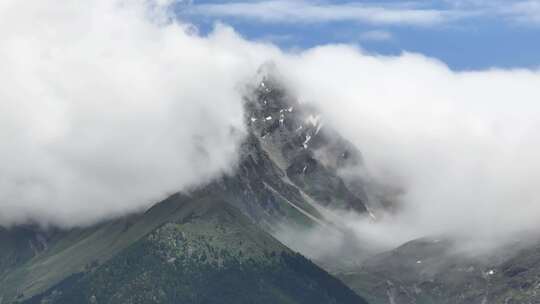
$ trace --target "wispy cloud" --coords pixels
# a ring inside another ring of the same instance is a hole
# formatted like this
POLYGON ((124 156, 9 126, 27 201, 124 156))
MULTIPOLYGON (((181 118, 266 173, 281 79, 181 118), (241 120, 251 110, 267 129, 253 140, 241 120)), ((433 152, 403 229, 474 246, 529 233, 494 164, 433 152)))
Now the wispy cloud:
POLYGON ((482 0, 447 0, 436 6, 418 1, 403 2, 399 1, 392 1, 364 3, 351 2, 339 3, 333 3, 324 1, 296 0, 271 0, 251 1, 239 0, 225 3, 193 3, 183 9, 183 14, 217 18, 239 18, 257 22, 274 23, 317 23, 340 22, 358 22, 379 25, 402 25, 427 26, 445 24, 465 19, 482 18, 501 18, 501 21, 534 24, 540 24, 540 0, 518 0, 514 1, 482 0))
POLYGON ((392 33, 388 31, 380 30, 371 30, 373 31, 368 31, 360 33, 360 40, 363 41, 390 41, 394 39, 394 37, 392 33))
POLYGON ((450 9, 459 9, 464 11, 473 12, 477 16, 495 18, 501 18, 501 20, 522 24, 540 24, 540 0, 446 0, 445 2, 450 9))
POLYGON ((225 3, 193 5, 184 11, 188 14, 215 17, 231 17, 248 19, 271 23, 312 23, 346 21, 353 21, 374 24, 389 24, 428 25, 444 22, 450 19, 459 18, 462 13, 457 10, 450 11, 435 9, 424 8, 413 5, 387 4, 371 4, 347 3, 335 4, 324 2, 281 0, 266 0, 264 1, 241 1, 225 3))
POLYGON ((512 5, 504 10, 508 15, 516 21, 521 23, 536 24, 540 24, 540 1, 536 0, 529 1, 524 1, 516 3, 512 5))

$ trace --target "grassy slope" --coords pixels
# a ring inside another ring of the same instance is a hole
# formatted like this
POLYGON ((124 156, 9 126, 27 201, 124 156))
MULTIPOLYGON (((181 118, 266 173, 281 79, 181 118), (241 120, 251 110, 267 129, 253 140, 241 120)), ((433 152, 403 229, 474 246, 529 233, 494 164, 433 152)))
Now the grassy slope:
POLYGON ((145 214, 130 217, 113 221, 83 229, 76 229, 63 233, 62 236, 52 242, 46 250, 10 271, 0 276, 0 295, 5 302, 16 297, 24 298, 45 290, 69 275, 79 272, 92 265, 102 263, 144 236, 160 225, 175 213, 178 203, 189 200, 187 197, 176 195, 157 205, 145 214))
POLYGON ((3 248, 0 251, 0 276, 3 274, 16 267, 33 257, 35 253, 32 244, 34 237, 32 231, 25 229, 5 229, 0 227, 0 248, 3 248))

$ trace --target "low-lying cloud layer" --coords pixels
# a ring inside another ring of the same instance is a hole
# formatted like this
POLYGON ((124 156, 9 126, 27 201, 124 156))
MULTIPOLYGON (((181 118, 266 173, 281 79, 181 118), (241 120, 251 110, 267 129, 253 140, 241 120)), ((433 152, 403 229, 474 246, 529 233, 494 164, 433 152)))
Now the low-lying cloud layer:
POLYGON ((85 224, 141 209, 173 192, 199 185, 234 167, 237 143, 242 139, 242 85, 253 77, 261 64, 273 60, 289 87, 303 100, 317 104, 323 111, 328 122, 359 146, 365 157, 367 169, 374 180, 400 187, 405 191, 399 198, 400 213, 380 218, 376 223, 348 217, 358 239, 375 239, 389 246, 423 235, 443 234, 499 240, 515 238, 523 231, 539 228, 540 218, 540 122, 540 72, 528 70, 494 70, 471 72, 453 72, 440 62, 415 54, 387 57, 366 54, 354 47, 339 45, 321 47, 296 53, 287 53, 270 44, 264 45, 244 40, 227 27, 220 26, 207 37, 199 36, 193 26, 171 21, 165 1, 116 1, 100 0, 87 3, 69 2, 59 5, 54 0, 31 3, 12 0, 0 4, 0 137, 0 226, 32 220, 68 226, 85 224))

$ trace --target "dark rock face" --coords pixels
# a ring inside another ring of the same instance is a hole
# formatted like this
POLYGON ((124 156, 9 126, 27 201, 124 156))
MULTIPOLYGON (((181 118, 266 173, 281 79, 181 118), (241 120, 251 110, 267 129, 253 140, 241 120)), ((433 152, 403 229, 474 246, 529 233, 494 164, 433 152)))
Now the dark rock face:
POLYGON ((242 146, 242 158, 235 175, 225 177, 200 192, 210 192, 222 195, 232 204, 240 209, 249 217, 264 227, 271 230, 272 226, 278 222, 287 221, 304 225, 310 225, 312 220, 304 214, 300 210, 315 218, 321 217, 315 208, 307 202, 298 188, 293 184, 287 181, 284 173, 270 158, 267 152, 262 149, 259 142, 254 136, 250 135, 242 146))

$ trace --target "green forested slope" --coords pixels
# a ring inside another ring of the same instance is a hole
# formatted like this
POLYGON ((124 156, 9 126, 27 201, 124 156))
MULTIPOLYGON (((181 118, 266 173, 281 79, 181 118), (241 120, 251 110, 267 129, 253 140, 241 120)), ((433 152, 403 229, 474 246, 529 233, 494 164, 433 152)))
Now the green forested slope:
POLYGON ((2 303, 20 302, 25 303, 365 303, 362 299, 340 282, 303 257, 291 251, 258 227, 236 209, 214 195, 192 197, 175 195, 142 214, 100 224, 90 228, 61 232, 52 236, 48 243, 44 241, 39 251, 33 251, 30 241, 36 242, 33 231, 25 231, 26 238, 21 238, 19 230, 12 236, 5 230, 2 240, 5 250, 2 255, 5 264, 0 291, 2 303), (21 247, 29 251, 28 256, 19 261, 10 259, 21 247))

